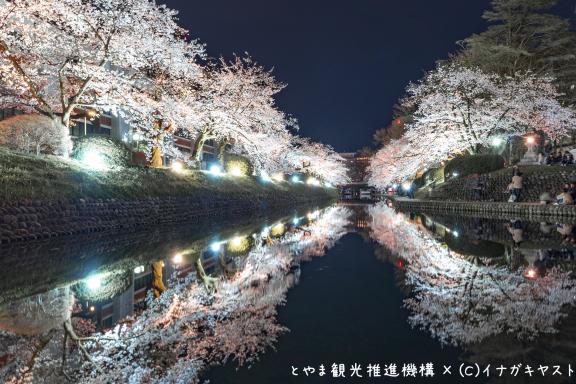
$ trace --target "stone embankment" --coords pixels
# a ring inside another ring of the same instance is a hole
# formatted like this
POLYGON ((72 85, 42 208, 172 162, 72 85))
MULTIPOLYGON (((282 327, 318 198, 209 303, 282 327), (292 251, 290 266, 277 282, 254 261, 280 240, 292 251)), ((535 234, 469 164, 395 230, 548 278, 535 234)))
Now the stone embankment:
POLYGON ((534 203, 481 202, 471 201, 448 201, 426 200, 413 200, 401 198, 397 198, 394 202, 394 206, 402 211, 411 212, 420 212, 437 213, 447 215, 461 215, 485 218, 514 219, 518 219, 522 218, 534 221, 543 221, 563 223, 570 222, 576 222, 576 206, 550 205, 545 205, 534 203))
POLYGON ((0 203, 0 243, 5 244, 21 241, 55 238, 71 235, 111 231, 122 231, 192 222, 210 217, 239 217, 243 215, 253 215, 283 208, 314 204, 326 204, 336 198, 335 190, 313 189, 303 187, 284 193, 265 193, 260 195, 236 193, 220 193, 210 197, 200 199, 196 197, 165 197, 145 198, 134 200, 104 199, 75 199, 56 201, 25 201, 0 203))
MULTIPOLYGON (((473 176, 458 178, 453 178, 444 183, 437 186, 431 190, 417 192, 417 197, 428 200, 473 201, 483 201, 506 202, 509 196, 507 189, 512 177, 512 168, 493 172, 482 175, 484 183, 484 188, 480 197, 475 190, 477 183, 477 176, 473 176)), ((523 174, 523 189, 521 195, 521 202, 538 202, 541 194, 548 191, 553 197, 560 193, 564 184, 576 179, 576 167, 572 166, 568 167, 532 166, 520 166, 520 170, 523 174)))

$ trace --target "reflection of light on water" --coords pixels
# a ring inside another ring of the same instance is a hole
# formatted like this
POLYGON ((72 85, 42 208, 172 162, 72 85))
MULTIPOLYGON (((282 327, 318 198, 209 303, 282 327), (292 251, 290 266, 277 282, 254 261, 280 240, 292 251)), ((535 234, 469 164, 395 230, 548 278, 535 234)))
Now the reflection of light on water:
POLYGON ((178 253, 173 257, 173 259, 172 260, 174 264, 178 264, 182 263, 183 259, 183 258, 182 254, 178 253))
POLYGON ((247 237, 235 236, 230 242, 228 246, 228 250, 232 252, 239 253, 248 251, 250 244, 249 240, 247 237))
POLYGON ((278 223, 271 228, 271 235, 274 236, 278 236, 282 235, 285 231, 285 229, 284 224, 280 223, 278 223))
POLYGON ((265 237, 269 236, 270 232, 270 228, 271 229, 269 226, 265 226, 267 227, 264 227, 261 233, 262 238, 263 237, 265 237))
POLYGON ((530 279, 534 279, 538 277, 538 275, 537 270, 533 267, 528 267, 526 271, 525 272, 525 276, 530 279))

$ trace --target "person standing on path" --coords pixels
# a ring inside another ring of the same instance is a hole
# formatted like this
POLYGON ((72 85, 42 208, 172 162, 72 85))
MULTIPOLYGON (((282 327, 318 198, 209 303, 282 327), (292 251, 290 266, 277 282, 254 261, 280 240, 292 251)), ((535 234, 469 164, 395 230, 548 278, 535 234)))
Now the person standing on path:
POLYGON ((511 193, 508 202, 517 202, 520 200, 520 196, 523 186, 523 180, 522 173, 516 168, 515 168, 511 183, 509 184, 508 189, 511 193))

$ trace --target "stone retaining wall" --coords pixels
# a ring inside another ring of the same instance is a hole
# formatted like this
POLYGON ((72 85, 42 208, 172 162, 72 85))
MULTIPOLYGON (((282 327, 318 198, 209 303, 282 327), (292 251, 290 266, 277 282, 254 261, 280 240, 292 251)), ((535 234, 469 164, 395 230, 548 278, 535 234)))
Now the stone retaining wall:
POLYGON ((576 222, 576 206, 544 205, 533 203, 512 203, 460 201, 411 200, 405 199, 395 199, 394 206, 403 211, 414 212, 424 212, 439 213, 447 215, 462 215, 485 218, 514 219, 518 219, 523 218, 534 221, 543 221, 563 223, 576 222))
MULTIPOLYGON (((472 201, 499 201, 503 202, 507 201, 509 194, 506 190, 512 178, 512 169, 498 171, 482 175, 485 186, 479 200, 473 188, 476 186, 476 177, 472 176, 452 179, 444 183, 439 185, 431 191, 417 193, 417 197, 433 200, 472 201)), ((525 166, 519 168, 523 173, 523 189, 521 195, 521 202, 538 202, 540 195, 544 192, 549 192, 553 197, 559 194, 564 184, 568 183, 571 179, 576 177, 576 167, 525 166)))
POLYGON ((304 188, 285 193, 254 195, 238 193, 218 194, 210 198, 182 197, 149 198, 136 200, 100 199, 78 199, 46 202, 34 201, 11 203, 0 203, 0 243, 4 244, 22 241, 53 238, 70 235, 109 231, 119 231, 189 222, 210 216, 235 217, 288 207, 295 207, 305 204, 320 204, 335 199, 334 192, 319 189, 313 190, 304 188))

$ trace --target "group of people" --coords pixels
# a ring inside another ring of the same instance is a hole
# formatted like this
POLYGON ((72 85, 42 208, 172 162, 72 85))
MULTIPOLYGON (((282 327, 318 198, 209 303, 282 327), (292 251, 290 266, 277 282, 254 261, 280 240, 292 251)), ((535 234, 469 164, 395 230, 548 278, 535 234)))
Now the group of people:
POLYGON ((571 152, 567 151, 562 152, 561 149, 553 152, 548 153, 541 151, 538 155, 538 163, 541 165, 560 165, 565 166, 574 165, 574 156, 571 152))
POLYGON ((572 182, 564 184, 560 193, 553 199, 551 195, 547 192, 542 193, 540 197, 540 204, 549 204, 553 203, 557 205, 574 205, 576 201, 576 181, 572 181, 572 182))
MULTIPOLYGON (((573 179, 570 183, 564 184, 560 193, 553 199, 549 192, 544 192, 540 197, 540 203, 543 204, 570 205, 574 205, 576 201, 576 180, 573 179)), ((507 190, 510 194, 508 202, 516 202, 520 201, 521 194, 523 187, 523 175, 516 166, 514 167, 513 174, 511 181, 507 188, 507 190)))

